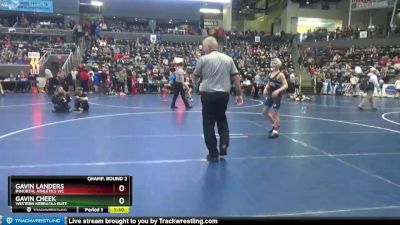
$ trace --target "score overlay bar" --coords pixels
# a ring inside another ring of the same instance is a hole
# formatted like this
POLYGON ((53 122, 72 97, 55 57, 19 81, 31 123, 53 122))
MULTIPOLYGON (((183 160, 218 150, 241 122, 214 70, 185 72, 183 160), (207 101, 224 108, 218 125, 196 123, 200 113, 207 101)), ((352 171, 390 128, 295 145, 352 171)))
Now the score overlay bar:
POLYGON ((132 205, 132 176, 51 176, 10 176, 8 180, 9 196, 8 205, 13 208, 16 212, 31 209, 42 209, 48 207, 62 209, 67 212, 72 211, 74 207, 78 207, 87 208, 96 207, 108 212, 108 207, 112 206, 119 207, 128 207, 132 205))

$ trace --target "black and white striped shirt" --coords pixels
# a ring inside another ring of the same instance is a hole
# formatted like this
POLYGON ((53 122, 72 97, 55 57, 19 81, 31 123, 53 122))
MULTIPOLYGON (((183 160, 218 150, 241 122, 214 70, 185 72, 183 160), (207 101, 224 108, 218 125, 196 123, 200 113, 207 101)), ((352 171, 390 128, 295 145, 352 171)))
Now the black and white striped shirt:
POLYGON ((179 68, 175 71, 176 83, 184 83, 185 73, 185 71, 181 68, 179 68))
POLYGON ((224 54, 217 51, 214 51, 210 53, 201 57, 197 62, 196 67, 194 71, 194 75, 203 79, 200 85, 200 91, 205 92, 229 92, 231 88, 231 78, 239 73, 232 59, 228 56, 224 54))

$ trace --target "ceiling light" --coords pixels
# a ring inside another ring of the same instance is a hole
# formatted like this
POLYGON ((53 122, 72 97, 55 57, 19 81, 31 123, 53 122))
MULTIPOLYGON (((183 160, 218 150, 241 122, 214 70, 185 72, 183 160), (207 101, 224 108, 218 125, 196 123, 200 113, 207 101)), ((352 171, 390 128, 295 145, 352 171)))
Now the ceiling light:
POLYGON ((217 9, 204 8, 200 8, 200 12, 203 13, 216 14, 220 14, 221 12, 221 10, 217 9))
POLYGON ((194 1, 198 1, 205 2, 208 3, 206 2, 219 3, 231 3, 232 0, 191 0, 194 1))
POLYGON ((103 2, 99 1, 91 1, 91 5, 96 6, 102 6, 103 4, 103 2))

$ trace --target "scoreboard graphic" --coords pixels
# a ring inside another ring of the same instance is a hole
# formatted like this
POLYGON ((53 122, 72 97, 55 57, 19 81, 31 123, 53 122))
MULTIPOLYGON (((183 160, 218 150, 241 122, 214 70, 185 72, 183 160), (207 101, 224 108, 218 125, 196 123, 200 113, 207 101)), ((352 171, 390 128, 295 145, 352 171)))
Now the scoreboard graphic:
POLYGON ((17 213, 128 213, 132 204, 132 176, 8 176, 8 182, 9 194, 8 203, 12 212, 17 213))

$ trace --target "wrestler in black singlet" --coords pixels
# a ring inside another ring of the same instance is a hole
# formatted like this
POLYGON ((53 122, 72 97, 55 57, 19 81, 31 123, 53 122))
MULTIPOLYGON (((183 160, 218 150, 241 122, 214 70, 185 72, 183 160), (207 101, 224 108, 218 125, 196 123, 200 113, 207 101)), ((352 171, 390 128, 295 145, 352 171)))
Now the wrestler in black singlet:
POLYGON ((268 109, 272 107, 275 111, 278 111, 280 107, 282 97, 283 93, 281 92, 274 98, 272 97, 272 93, 277 90, 283 86, 283 83, 276 78, 282 73, 280 71, 272 77, 272 72, 269 76, 269 80, 268 84, 269 86, 268 95, 266 100, 264 104, 267 109, 268 107, 268 109))

